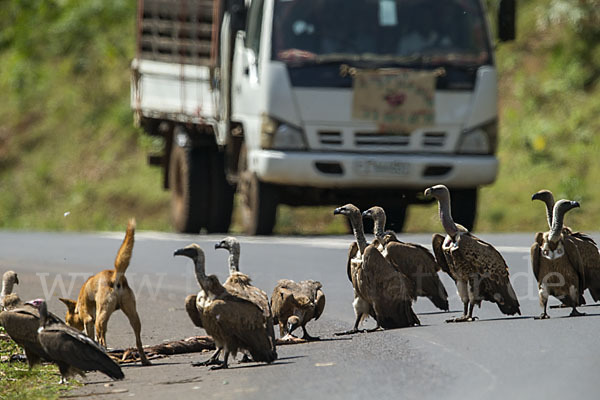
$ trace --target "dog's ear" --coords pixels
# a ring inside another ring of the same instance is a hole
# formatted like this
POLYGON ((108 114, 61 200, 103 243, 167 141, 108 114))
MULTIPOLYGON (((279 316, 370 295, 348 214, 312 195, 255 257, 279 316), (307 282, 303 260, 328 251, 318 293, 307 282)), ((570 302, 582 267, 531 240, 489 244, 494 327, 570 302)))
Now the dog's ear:
POLYGON ((59 298, 59 300, 65 304, 69 312, 74 313, 77 303, 76 301, 69 299, 63 298, 59 298))

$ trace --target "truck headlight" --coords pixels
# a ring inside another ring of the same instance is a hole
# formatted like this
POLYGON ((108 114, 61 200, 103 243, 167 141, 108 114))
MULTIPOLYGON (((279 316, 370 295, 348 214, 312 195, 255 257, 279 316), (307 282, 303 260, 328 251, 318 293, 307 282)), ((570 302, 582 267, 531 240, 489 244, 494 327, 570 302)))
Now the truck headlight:
POLYGON ((262 118, 261 135, 261 145, 263 149, 290 150, 305 150, 307 146, 306 145, 303 132, 301 129, 280 121, 278 121, 264 114, 262 118))
POLYGON ((483 125, 467 130, 462 133, 458 147, 458 153, 465 154, 493 154, 496 152, 497 142, 497 120, 493 120, 483 125))

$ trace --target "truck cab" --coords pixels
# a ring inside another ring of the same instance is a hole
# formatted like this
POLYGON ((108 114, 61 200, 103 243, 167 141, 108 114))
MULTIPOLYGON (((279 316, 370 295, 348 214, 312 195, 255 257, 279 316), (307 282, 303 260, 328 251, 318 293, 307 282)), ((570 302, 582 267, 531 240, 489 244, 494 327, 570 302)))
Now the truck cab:
MULTIPOLYGON (((202 55, 195 48, 186 55, 177 44, 168 57, 155 50, 156 36, 148 27, 159 20, 149 7, 159 0, 145 0, 140 6, 138 54, 133 62, 132 103, 138 120, 147 132, 165 138, 164 151, 153 159, 165 169, 165 185, 173 191, 172 209, 176 228, 181 231, 227 231, 236 188, 246 234, 270 234, 275 223, 277 205, 331 205, 352 202, 361 208, 382 205, 388 214, 388 228, 401 231, 408 205, 426 201, 420 195, 424 188, 441 182, 452 190, 454 219, 471 229, 475 220, 478 187, 494 182, 497 174, 497 80, 492 39, 481 0, 264 0, 212 2, 211 17, 203 26, 206 38, 202 55), (395 112, 411 105, 418 94, 422 92, 426 108, 402 114, 395 112), (432 75, 431 90, 423 89, 411 79, 420 74, 432 75), (368 76, 368 89, 361 88, 357 76, 368 76), (362 96, 374 96, 373 106, 362 96)), ((504 1, 499 7, 500 37, 505 40, 514 38, 514 1, 504 1)), ((211 10, 206 0, 199 2, 186 1, 185 13, 170 10, 171 20, 184 17, 189 31, 200 21, 200 9, 211 10)))

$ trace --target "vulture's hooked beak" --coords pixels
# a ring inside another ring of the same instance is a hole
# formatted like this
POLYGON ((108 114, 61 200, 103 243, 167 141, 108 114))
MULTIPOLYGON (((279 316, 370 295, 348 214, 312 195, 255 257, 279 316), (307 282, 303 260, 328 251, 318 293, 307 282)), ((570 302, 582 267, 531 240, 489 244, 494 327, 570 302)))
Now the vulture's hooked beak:
POLYGON ((335 215, 343 214, 344 207, 343 209, 343 207, 339 207, 337 208, 333 211, 334 216, 335 215))
POLYGON ((424 192, 424 196, 427 197, 432 197, 432 188, 427 188, 424 192))
POLYGON ((371 209, 369 209, 367 210, 362 213, 362 217, 365 218, 372 218, 372 214, 371 209))
POLYGON ((576 201, 571 201, 571 206, 574 208, 578 208, 580 207, 580 203, 576 201))
POLYGON ((220 242, 215 244, 215 249, 218 249, 222 248, 227 249, 226 244, 222 241, 220 242))
POLYGON ((177 250, 176 250, 173 255, 176 256, 185 256, 193 259, 196 254, 195 250, 191 248, 182 248, 177 250))
POLYGON ((537 200, 542 200, 540 196, 541 196, 540 193, 536 193, 532 195, 531 199, 532 201, 537 200))
POLYGON ((15 283, 14 281, 15 284, 19 284, 19 280, 17 275, 15 275, 15 283))

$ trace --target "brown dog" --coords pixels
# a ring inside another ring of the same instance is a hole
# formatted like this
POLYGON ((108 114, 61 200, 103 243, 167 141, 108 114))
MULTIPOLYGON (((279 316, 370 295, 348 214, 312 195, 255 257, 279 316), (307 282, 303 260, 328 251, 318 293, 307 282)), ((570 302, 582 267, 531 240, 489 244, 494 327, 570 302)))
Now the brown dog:
POLYGON ((130 219, 125 237, 116 257, 114 270, 105 270, 91 277, 85 282, 80 291, 77 302, 73 300, 61 298, 60 299, 67 307, 67 313, 65 319, 68 325, 85 332, 90 338, 94 338, 94 329, 95 327, 97 342, 106 347, 106 335, 108 320, 114 311, 120 309, 125 313, 134 331, 138 351, 143 365, 151 365, 143 350, 140 336, 141 324, 136 308, 136 301, 133 291, 128 285, 125 275, 131 258, 134 243, 135 219, 130 219))

